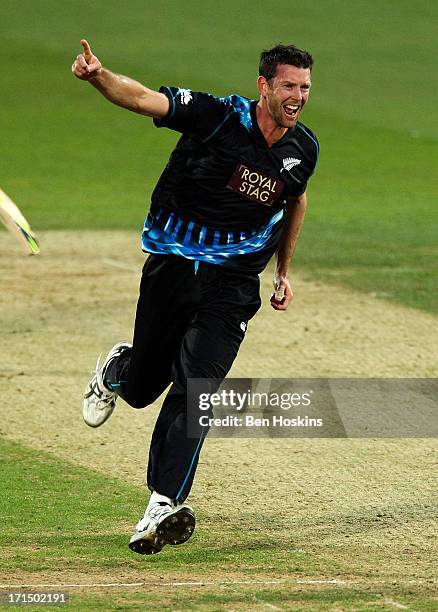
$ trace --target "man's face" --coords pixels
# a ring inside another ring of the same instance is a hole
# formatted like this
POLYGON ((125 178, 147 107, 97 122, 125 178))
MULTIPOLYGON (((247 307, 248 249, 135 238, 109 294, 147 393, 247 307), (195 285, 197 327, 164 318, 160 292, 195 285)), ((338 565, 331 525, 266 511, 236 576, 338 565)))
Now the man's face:
POLYGON ((311 72, 309 68, 301 68, 286 64, 281 64, 277 66, 276 75, 269 82, 261 76, 261 93, 266 96, 267 108, 270 115, 279 127, 288 128, 295 127, 302 109, 307 102, 309 95, 311 83, 311 72))

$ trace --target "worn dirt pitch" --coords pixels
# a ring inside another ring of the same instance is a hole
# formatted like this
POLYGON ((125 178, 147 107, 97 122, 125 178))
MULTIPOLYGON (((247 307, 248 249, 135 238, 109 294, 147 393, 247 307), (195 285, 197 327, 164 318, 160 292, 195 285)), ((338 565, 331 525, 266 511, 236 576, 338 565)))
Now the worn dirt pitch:
MULTIPOLYGON (((117 341, 131 338, 140 268, 144 259, 136 233, 51 232, 40 235, 42 254, 35 258, 21 256, 8 234, 0 232, 0 308, 2 356, 1 372, 3 417, 0 427, 1 435, 136 484, 143 484, 149 437, 160 402, 144 411, 134 411, 121 402, 110 422, 96 431, 82 424, 81 396, 98 353, 117 341)), ((436 455, 436 443, 431 440, 209 440, 205 445, 191 500, 205 515, 204 528, 220 530, 221 521, 257 531, 257 517, 266 512, 280 517, 278 543, 284 530, 296 548, 332 557, 335 565, 348 562, 351 576, 365 580, 372 560, 376 579, 389 581, 402 578, 414 588, 429 583, 433 570, 433 557, 429 537, 432 527, 430 512, 433 491, 432 468, 436 455)), ((269 307, 270 273, 263 276, 263 307, 249 327, 248 335, 230 375, 246 377, 437 377, 438 325, 435 317, 332 286, 306 281, 299 275, 293 276, 296 298, 288 313, 276 313, 269 307)), ((272 576, 281 577, 281 568, 272 569, 272 576)))

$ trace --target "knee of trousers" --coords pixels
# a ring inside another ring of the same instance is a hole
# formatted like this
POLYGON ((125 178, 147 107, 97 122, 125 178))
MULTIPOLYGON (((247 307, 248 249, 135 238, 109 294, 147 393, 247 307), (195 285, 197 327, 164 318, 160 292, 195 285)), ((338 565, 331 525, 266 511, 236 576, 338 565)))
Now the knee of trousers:
POLYGON ((159 392, 153 392, 143 393, 140 395, 127 395, 123 398, 132 408, 139 409, 145 408, 151 404, 161 395, 161 391, 159 392))

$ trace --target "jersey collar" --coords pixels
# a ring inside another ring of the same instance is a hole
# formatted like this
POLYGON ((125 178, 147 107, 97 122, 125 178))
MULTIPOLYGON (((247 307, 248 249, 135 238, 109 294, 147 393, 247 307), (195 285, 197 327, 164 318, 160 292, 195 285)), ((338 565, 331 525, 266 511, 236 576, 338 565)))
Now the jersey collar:
POLYGON ((256 109, 258 102, 257 100, 253 100, 250 106, 250 110, 252 122, 253 128, 254 126, 254 131, 258 139, 260 139, 268 149, 275 148, 281 146, 291 138, 294 134, 296 130, 296 126, 288 129, 282 137, 277 142, 270 146, 268 144, 265 138, 258 125, 256 109))

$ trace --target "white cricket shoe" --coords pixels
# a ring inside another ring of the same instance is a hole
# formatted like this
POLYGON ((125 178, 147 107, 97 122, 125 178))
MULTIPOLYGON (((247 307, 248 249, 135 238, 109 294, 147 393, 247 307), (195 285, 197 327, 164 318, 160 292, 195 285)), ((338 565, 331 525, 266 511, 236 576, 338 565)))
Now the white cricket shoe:
POLYGON ((103 382, 103 374, 110 361, 119 356, 125 350, 133 346, 126 342, 120 342, 112 347, 101 367, 100 362, 101 355, 99 355, 93 375, 85 390, 83 402, 83 416, 85 423, 91 427, 97 427, 103 424, 111 415, 114 410, 116 402, 117 394, 113 391, 106 388, 103 382))
POLYGON ((137 524, 133 535, 129 543, 129 548, 135 552, 142 554, 154 554, 160 552, 164 545, 168 544, 173 545, 178 545, 187 541, 191 536, 195 527, 195 515, 193 509, 189 506, 184 504, 172 505, 165 502, 158 502, 147 508, 144 516, 137 524))

